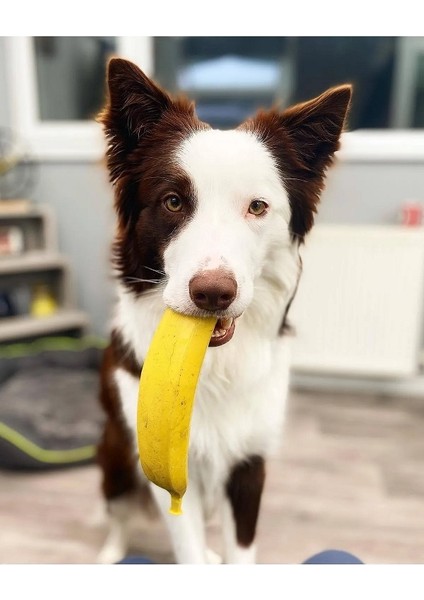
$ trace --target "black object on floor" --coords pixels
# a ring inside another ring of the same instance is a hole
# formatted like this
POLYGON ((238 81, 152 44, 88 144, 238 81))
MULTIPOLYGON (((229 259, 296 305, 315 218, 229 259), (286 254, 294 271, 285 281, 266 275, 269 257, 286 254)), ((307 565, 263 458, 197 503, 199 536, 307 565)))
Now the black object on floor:
POLYGON ((104 417, 97 400, 100 362, 102 355, 102 343, 89 339, 56 338, 37 342, 3 347, 0 352, 0 468, 19 470, 55 468, 90 463, 94 459, 104 417))

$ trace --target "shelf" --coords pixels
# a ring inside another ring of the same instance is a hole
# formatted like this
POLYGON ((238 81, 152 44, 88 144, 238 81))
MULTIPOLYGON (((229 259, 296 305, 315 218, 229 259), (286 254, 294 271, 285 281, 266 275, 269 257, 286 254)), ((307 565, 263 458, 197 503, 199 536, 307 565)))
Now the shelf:
POLYGON ((68 261, 61 255, 44 251, 34 251, 18 255, 0 258, 0 275, 7 274, 50 270, 55 269, 61 269, 69 265, 68 261))
POLYGON ((33 205, 29 207, 21 210, 8 209, 0 207, 0 220, 9 220, 35 218, 42 218, 46 216, 46 215, 50 216, 50 211, 44 207, 35 206, 33 205))
POLYGON ((24 251, 20 254, 0 256, 0 291, 9 297, 13 312, 19 316, 0 318, 0 343, 10 343, 14 340, 25 340, 57 334, 80 332, 88 328, 89 322, 87 315, 82 311, 75 309, 75 296, 71 265, 69 259, 57 251, 57 229, 55 216, 49 206, 28 204, 22 201, 19 208, 19 202, 9 207, 0 205, 0 226, 5 227, 16 227, 21 230, 24 242, 24 251), (29 313, 35 291, 38 285, 46 285, 58 308, 56 312, 50 316, 42 318, 33 317, 29 313))
POLYGON ((31 337, 41 335, 48 335, 57 332, 75 329, 81 329, 88 326, 88 322, 87 315, 81 311, 75 310, 61 310, 56 313, 48 317, 36 318, 29 315, 16 317, 4 318, 0 320, 0 342, 31 337))
POLYGON ((6 209, 0 206, 0 225, 5 226, 14 226, 19 228, 22 232, 24 237, 25 251, 29 252, 45 250, 46 251, 57 251, 57 229, 54 216, 50 208, 44 205, 30 205, 26 210, 20 210, 6 209))

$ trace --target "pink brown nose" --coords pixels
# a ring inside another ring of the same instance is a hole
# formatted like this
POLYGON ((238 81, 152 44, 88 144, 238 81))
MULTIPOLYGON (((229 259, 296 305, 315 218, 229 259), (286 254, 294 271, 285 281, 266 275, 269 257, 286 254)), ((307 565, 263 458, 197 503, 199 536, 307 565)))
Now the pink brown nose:
POLYGON ((218 269, 205 271, 193 277, 189 284, 189 291, 191 299, 198 308, 211 311, 218 310, 224 310, 229 307, 236 297, 237 291, 237 284, 234 278, 228 272, 218 269))

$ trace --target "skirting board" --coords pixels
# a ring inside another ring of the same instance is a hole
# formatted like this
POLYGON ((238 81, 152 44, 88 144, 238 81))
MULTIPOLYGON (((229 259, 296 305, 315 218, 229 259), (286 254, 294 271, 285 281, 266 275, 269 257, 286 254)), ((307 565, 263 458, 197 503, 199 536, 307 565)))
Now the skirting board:
POLYGON ((293 372, 291 378, 291 388, 297 390, 304 390, 309 391, 351 393, 380 395, 402 397, 417 397, 422 398, 424 404, 424 374, 414 377, 402 379, 374 379, 324 376, 303 374, 293 372))

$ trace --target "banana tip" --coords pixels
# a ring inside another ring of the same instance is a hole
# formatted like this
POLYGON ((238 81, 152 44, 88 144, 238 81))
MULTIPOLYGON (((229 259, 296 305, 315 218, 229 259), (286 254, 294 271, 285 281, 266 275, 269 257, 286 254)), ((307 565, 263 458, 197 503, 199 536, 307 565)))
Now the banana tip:
POLYGON ((181 504, 182 506, 182 497, 178 496, 171 495, 171 505, 169 511, 170 514, 175 515, 179 515, 183 514, 182 511, 181 504))

